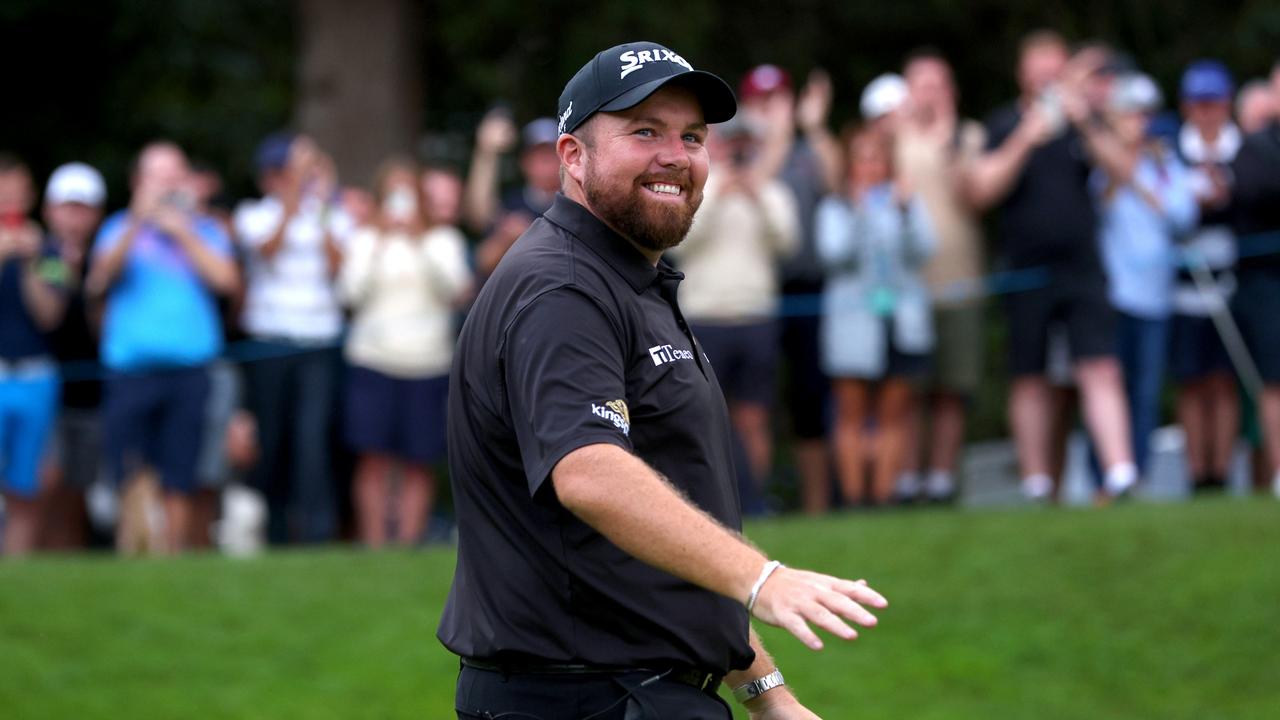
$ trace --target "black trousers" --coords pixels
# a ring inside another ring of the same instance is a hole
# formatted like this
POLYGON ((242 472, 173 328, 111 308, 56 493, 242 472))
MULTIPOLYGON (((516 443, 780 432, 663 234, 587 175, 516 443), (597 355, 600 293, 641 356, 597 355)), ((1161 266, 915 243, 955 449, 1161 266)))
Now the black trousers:
POLYGON ((733 714, 721 699, 710 692, 669 680, 660 679, 649 682, 658 673, 640 672, 597 674, 510 674, 464 666, 459 674, 455 704, 457 717, 463 720, 731 720, 733 714))

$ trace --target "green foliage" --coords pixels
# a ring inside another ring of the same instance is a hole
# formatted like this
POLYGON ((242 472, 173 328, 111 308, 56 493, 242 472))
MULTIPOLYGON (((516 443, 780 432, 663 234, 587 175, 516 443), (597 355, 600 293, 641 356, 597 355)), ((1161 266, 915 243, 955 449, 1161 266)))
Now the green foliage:
MULTIPOLYGON (((1242 502, 1225 500, 1160 506, 1125 506, 1102 511, 926 511, 787 519, 754 524, 748 532, 761 545, 789 564, 870 579, 893 603, 857 642, 812 653, 781 632, 765 628, 765 639, 796 692, 826 718, 1266 718, 1280 705, 1274 677, 1276 597, 1280 597, 1280 506, 1270 500, 1242 502)), ((453 567, 452 552, 376 553, 333 549, 279 553, 245 562, 212 556, 126 562, 108 558, 48 558, 0 563, 1 708, 13 718, 435 718, 449 717, 457 662, 433 638, 453 567)))
MULTIPOLYGON (((876 74, 897 67, 906 51, 923 43, 938 47, 954 60, 967 114, 981 116, 1014 94, 1012 64, 1018 37, 1034 27, 1056 27, 1075 39, 1099 37, 1131 51, 1172 96, 1180 69, 1197 56, 1219 55, 1243 77, 1263 75, 1275 60, 1280 34, 1280 5, 1262 0, 1209 4, 1187 0, 1110 0, 1015 2, 1009 0, 876 2, 817 0, 743 0, 732 5, 696 0, 665 6, 633 1, 588 5, 562 0, 534 3, 511 0, 436 0, 422 3, 421 43, 428 131, 468 140, 481 113, 497 100, 510 104, 521 121, 552 113, 565 80, 596 51, 625 40, 649 39, 668 44, 699 66, 719 73, 734 83, 751 65, 774 61, 800 79, 815 65, 829 68, 837 84, 835 122, 853 118, 860 89, 876 74)), ((42 176, 58 163, 78 157, 106 168, 115 204, 123 201, 124 167, 140 144, 159 135, 173 138, 224 171, 238 192, 249 192, 250 158, 257 139, 289 122, 295 99, 298 49, 293 2, 286 0, 108 0, 70 4, 55 0, 11 0, 0 5, 0 58, 7 70, 6 113, 0 113, 0 146, 21 153, 42 176)))
POLYGON ((185 2, 111 0, 89 3, 28 0, 4 3, 1 53, 12 83, 0 121, 0 146, 12 149, 30 162, 40 182, 60 162, 83 160, 103 169, 110 188, 109 204, 120 207, 126 200, 126 168, 142 143, 161 137, 175 140, 196 157, 225 172, 234 192, 250 192, 252 150, 263 135, 288 123, 293 100, 295 45, 291 3, 286 0, 192 0, 185 2))

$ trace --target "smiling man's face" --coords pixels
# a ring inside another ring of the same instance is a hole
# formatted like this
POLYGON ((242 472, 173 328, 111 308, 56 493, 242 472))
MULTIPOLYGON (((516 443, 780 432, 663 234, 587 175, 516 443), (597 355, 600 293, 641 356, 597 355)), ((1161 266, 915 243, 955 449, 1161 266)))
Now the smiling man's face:
POLYGON ((702 200, 709 164, 705 143, 707 132, 701 107, 693 93, 679 86, 666 86, 632 108, 620 112, 597 114, 580 132, 587 145, 583 188, 589 208, 603 221, 644 249, 658 253, 681 243, 702 200))

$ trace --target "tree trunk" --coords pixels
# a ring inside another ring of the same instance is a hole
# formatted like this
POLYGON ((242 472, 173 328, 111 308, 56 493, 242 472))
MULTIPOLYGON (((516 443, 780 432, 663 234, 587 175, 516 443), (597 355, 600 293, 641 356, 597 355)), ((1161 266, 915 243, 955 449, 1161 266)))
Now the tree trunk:
POLYGON ((410 0, 297 0, 300 49, 298 103, 294 111, 297 128, 315 138, 334 157, 344 184, 369 185, 377 165, 391 153, 412 153, 420 128, 422 113, 422 63, 416 42, 421 30, 417 9, 410 0))

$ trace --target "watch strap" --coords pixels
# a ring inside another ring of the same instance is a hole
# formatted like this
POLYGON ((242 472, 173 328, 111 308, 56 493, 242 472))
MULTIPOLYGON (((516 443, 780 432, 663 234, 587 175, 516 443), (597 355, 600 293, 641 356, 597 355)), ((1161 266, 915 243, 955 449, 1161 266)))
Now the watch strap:
POLYGON ((773 671, 761 677, 743 684, 733 689, 733 695, 738 702, 745 703, 773 689, 784 685, 785 681, 780 671, 776 667, 773 671))

